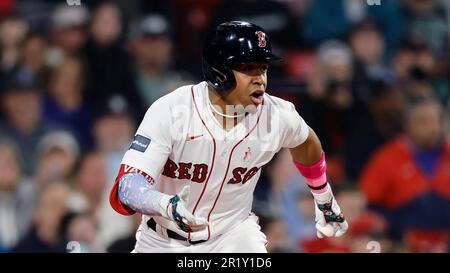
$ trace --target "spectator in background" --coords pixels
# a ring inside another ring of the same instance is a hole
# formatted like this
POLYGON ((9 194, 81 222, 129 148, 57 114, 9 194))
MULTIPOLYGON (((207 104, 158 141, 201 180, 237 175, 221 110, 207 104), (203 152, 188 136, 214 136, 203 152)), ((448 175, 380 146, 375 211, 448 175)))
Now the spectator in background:
POLYGON ((25 38, 22 44, 21 51, 20 66, 30 71, 37 77, 39 87, 42 91, 45 87, 45 80, 47 80, 48 74, 48 68, 46 64, 47 40, 43 35, 35 33, 29 33, 25 38))
POLYGON ((95 146, 105 159, 108 172, 108 181, 113 184, 124 153, 129 148, 136 126, 134 122, 132 113, 133 111, 130 106, 124 98, 120 96, 114 96, 109 98, 102 109, 100 109, 99 114, 96 118, 92 129, 94 137, 95 146))
MULTIPOLYGON (((95 141, 96 148, 102 156, 106 166, 107 184, 106 189, 110 189, 113 185, 124 153, 129 147, 135 131, 135 125, 130 105, 128 105, 126 100, 119 96, 115 96, 110 98, 95 121, 93 128, 93 132, 95 141)), ((133 232, 133 226, 132 219, 116 213, 107 202, 103 202, 101 210, 103 211, 99 216, 100 233, 98 237, 104 246, 108 246, 113 240, 133 232)), ((108 200, 106 195, 104 200, 108 200)), ((132 248, 127 252, 131 252, 132 248)))
POLYGON ((397 116, 400 104, 400 97, 396 89, 387 87, 394 81, 391 71, 385 65, 383 60, 385 45, 385 39, 383 33, 373 20, 368 18, 356 24, 350 33, 349 42, 352 49, 354 58, 353 65, 353 93, 354 100, 352 108, 353 120, 344 141, 344 146, 343 155, 347 179, 352 183, 356 182, 360 170, 374 149, 399 131, 399 118, 402 115, 397 116))
POLYGON ((426 72, 430 72, 433 66, 432 60, 433 59, 429 58, 430 54, 425 54, 426 58, 422 57, 419 63, 418 56, 423 56, 426 51, 426 46, 422 43, 412 40, 404 40, 399 46, 393 60, 392 67, 395 77, 398 83, 402 84, 409 81, 413 79, 415 75, 425 75, 426 72))
POLYGON ((5 16, 0 19, 0 72, 7 72, 18 66, 20 58, 20 44, 26 36, 28 29, 28 24, 21 17, 13 15, 5 16))
POLYGON ((40 92, 37 88, 37 84, 35 76, 29 71, 24 69, 16 69, 8 74, 3 84, 3 91, 1 94, 1 105, 5 119, 2 128, 0 128, 0 134, 15 140, 20 151, 21 158, 24 158, 23 165, 23 171, 26 176, 31 176, 35 168, 37 159, 36 150, 37 144, 40 138, 48 131, 42 121, 42 117, 41 106, 42 96, 40 92))
POLYGON ((60 230, 61 236, 65 245, 67 245, 71 242, 75 242, 77 245, 72 246, 76 249, 72 249, 73 253, 96 253, 103 252, 103 248, 98 245, 97 240, 97 226, 95 218, 91 215, 86 213, 82 213, 74 212, 70 211, 64 215, 61 221, 60 230))
POLYGON ((56 6, 53 10, 51 16, 51 33, 50 33, 52 45, 47 56, 47 63, 51 66, 55 66, 61 63, 66 56, 79 54, 81 49, 86 43, 88 35, 86 28, 89 18, 89 12, 84 5, 76 6, 70 6, 65 3, 56 6))
POLYGON ((435 100, 421 100, 407 107, 404 135, 387 143, 375 152, 362 173, 360 181, 361 188, 372 208, 382 214, 390 225, 389 229, 393 238, 400 240, 407 232, 426 231, 448 234, 450 227, 450 176, 449 168, 450 162, 450 145, 444 136, 443 125, 443 118, 441 106, 435 100))
POLYGON ((303 18, 307 13, 311 5, 315 0, 289 0, 285 1, 287 5, 293 14, 297 19, 299 18, 303 18))
POLYGON ((431 50, 427 46, 425 43, 414 40, 405 40, 400 46, 394 58, 393 67, 397 83, 405 95, 411 98, 422 98, 437 97, 444 107, 445 106, 450 97, 450 86, 447 78, 446 80, 444 75, 441 76, 437 68, 437 61, 431 50))
MULTIPOLYGON (((177 62, 173 64, 176 69, 182 69, 187 71, 197 79, 202 77, 200 57, 202 53, 202 49, 201 44, 203 40, 203 36, 206 32, 213 18, 213 14, 216 7, 224 2, 223 0, 174 0, 172 3, 172 13, 166 18, 170 18, 174 30, 174 41, 176 41, 176 47, 174 47, 174 54, 177 62)), ((160 14, 168 14, 166 13, 157 12, 160 14)), ((154 8, 150 11, 155 12, 154 8)))
MULTIPOLYGON (((95 8, 92 15, 90 25, 90 33, 91 35, 83 52, 86 59, 87 82, 86 91, 86 99, 93 105, 95 109, 104 108, 110 97, 120 95, 126 99, 128 103, 132 103, 139 108, 139 97, 133 85, 132 76, 132 72, 130 58, 122 46, 121 41, 121 35, 123 26, 121 12, 115 3, 105 2, 95 8)), ((136 115, 141 114, 138 110, 136 115)), ((147 109, 138 109, 142 111, 147 109)))
POLYGON ((27 232, 31 222, 32 214, 32 209, 34 206, 36 189, 34 184, 26 179, 23 175, 21 167, 22 161, 18 150, 14 142, 6 139, 0 139, 0 246, 6 250, 14 246, 23 235, 27 232))
MULTIPOLYGON (((334 40, 323 43, 317 50, 318 65, 316 70, 308 80, 307 91, 307 96, 298 110, 308 124, 315 129, 316 134, 323 140, 322 145, 328 154, 330 171, 332 171, 333 165, 341 159, 334 158, 342 151, 345 136, 358 118, 362 117, 361 113, 355 113, 354 109, 353 72, 353 56, 351 50, 345 43, 334 40)), ((338 183, 342 178, 341 170, 330 174, 332 180, 338 183)), ((335 164, 342 165, 340 162, 335 164)))
POLYGON ((179 72, 171 70, 170 65, 172 57, 172 41, 170 35, 170 27, 168 21, 160 15, 154 14, 149 14, 132 26, 131 34, 130 49, 132 53, 134 62, 134 81, 145 110, 155 101, 162 96, 184 84, 189 77, 179 72))
POLYGON ((380 5, 368 5, 366 1, 354 0, 336 0, 332 1, 324 0, 315 0, 310 7, 305 18, 303 26, 299 28, 305 40, 312 46, 316 46, 330 39, 338 39, 343 40, 347 38, 350 31, 353 26, 366 18, 369 18, 379 25, 381 30, 384 34, 386 49, 384 57, 389 60, 393 54, 398 43, 402 38, 404 34, 404 22, 397 1, 385 1, 380 5))
POLYGON ((368 103, 372 96, 372 93, 376 91, 372 87, 375 81, 381 80, 386 82, 394 80, 388 68, 384 65, 383 58, 385 43, 383 34, 379 29, 377 25, 371 20, 364 20, 355 26, 350 33, 349 43, 352 49, 354 56, 353 72, 355 85, 355 100, 363 107, 367 107, 368 103))
POLYGON ((323 43, 317 50, 319 66, 319 82, 315 84, 311 83, 308 91, 311 97, 319 99, 325 98, 331 100, 330 103, 334 104, 337 109, 346 109, 350 107, 353 102, 351 86, 353 76, 353 55, 351 50, 345 43, 334 40, 323 43))
POLYGON ((96 151, 86 153, 82 159, 73 185, 74 187, 75 195, 78 195, 79 204, 77 206, 80 210, 85 211, 93 215, 97 218, 101 214, 100 210, 104 201, 107 176, 105 163, 103 157, 96 151))
POLYGON ((356 183, 362 169, 375 149, 389 140, 397 136, 402 131, 403 115, 405 104, 405 97, 400 89, 395 86, 380 81, 376 81, 371 84, 372 90, 369 95, 366 107, 368 111, 368 117, 359 119, 352 128, 345 140, 344 148, 343 152, 344 156, 346 174, 350 183, 356 183))
POLYGON ((426 44, 411 40, 402 43, 394 59, 393 67, 397 80, 405 95, 410 98, 415 99, 426 98, 434 96, 434 91, 432 86, 429 81, 434 67, 434 58, 431 52, 427 49, 426 44))
POLYGON ((65 184, 56 182, 57 183, 52 183, 43 188, 38 199, 38 203, 34 210, 34 220, 31 229, 19 242, 12 250, 12 252, 42 253, 51 252, 65 252, 66 248, 61 239, 59 231, 60 223, 62 218, 68 210, 68 200, 70 193, 69 187, 65 184))
POLYGON ((76 165, 78 162, 80 155, 80 147, 76 140, 70 133, 63 131, 51 131, 43 136, 37 146, 38 160, 35 178, 37 186, 41 188, 50 183, 54 182, 63 181, 68 183, 72 182, 76 165))
POLYGON ((48 94, 45 98, 43 108, 44 121, 49 127, 66 129, 71 131, 75 135, 83 149, 90 148, 92 144, 92 138, 90 130, 94 115, 90 106, 86 101, 84 97, 84 71, 83 65, 80 59, 76 57, 66 57, 59 65, 55 67, 51 75, 49 86, 48 94))
POLYGON ((82 160, 74 182, 74 192, 71 197, 71 207, 78 211, 85 212, 92 215, 98 224, 97 242, 101 247, 105 248, 114 240, 129 233, 133 229, 132 219, 125 219, 125 216, 115 216, 109 217, 113 214, 110 207, 108 198, 109 190, 106 186, 108 177, 105 159, 101 153, 97 151, 91 151, 84 155, 82 160))
POLYGON ((445 50, 445 46, 447 45, 449 36, 449 21, 447 12, 442 4, 440 4, 438 0, 405 0, 404 3, 403 15, 408 28, 409 36, 426 43, 428 48, 430 48, 433 53, 438 54, 445 50))
POLYGON ((22 0, 18 1, 16 0, 12 0, 14 3, 14 9, 12 12, 19 14, 28 22, 29 26, 29 31, 35 33, 47 33, 51 26, 51 15, 56 4, 61 4, 61 1, 47 0, 41 0, 37 1, 33 0, 22 0))

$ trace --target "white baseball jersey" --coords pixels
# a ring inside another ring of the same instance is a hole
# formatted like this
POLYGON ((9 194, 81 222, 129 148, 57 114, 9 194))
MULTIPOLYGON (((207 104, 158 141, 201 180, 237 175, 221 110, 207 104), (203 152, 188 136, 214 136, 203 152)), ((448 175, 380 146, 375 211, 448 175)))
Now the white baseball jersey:
MULTIPOLYGON (((136 133, 133 142, 122 161, 126 168, 136 168, 151 177, 150 181, 156 183, 156 189, 164 194, 174 195, 186 185, 190 186, 189 199, 185 205, 195 216, 207 219, 210 227, 201 231, 186 233, 180 230, 175 223, 162 217, 153 217, 158 224, 194 241, 211 239, 241 224, 251 213, 253 193, 263 166, 270 161, 278 150, 284 147, 292 148, 302 144, 308 136, 309 128, 290 102, 265 94, 263 104, 258 106, 255 111, 246 115, 243 120, 227 132, 213 115, 209 102, 207 82, 202 82, 196 85, 184 86, 157 100, 148 110, 136 133)), ((146 222, 149 216, 143 216, 146 222)))

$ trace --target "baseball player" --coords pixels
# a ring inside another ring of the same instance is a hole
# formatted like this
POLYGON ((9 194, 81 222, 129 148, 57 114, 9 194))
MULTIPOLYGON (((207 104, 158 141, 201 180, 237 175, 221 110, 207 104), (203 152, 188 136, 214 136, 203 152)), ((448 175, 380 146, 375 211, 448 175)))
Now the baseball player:
POLYGON ((203 72, 205 81, 195 85, 181 87, 161 98, 151 105, 137 131, 129 149, 124 155, 118 175, 110 195, 110 203, 117 212, 128 216, 136 212, 144 214, 136 235, 137 242, 133 251, 138 253, 147 252, 266 252, 267 241, 259 226, 257 217, 251 211, 254 190, 263 166, 268 163, 281 148, 289 148, 295 164, 310 188, 315 202, 317 237, 341 236, 347 230, 348 225, 333 195, 331 187, 327 181, 325 156, 318 138, 296 111, 292 103, 270 95, 266 93, 268 66, 281 59, 272 54, 269 38, 263 29, 251 23, 235 21, 221 24, 207 36, 203 51, 203 72))

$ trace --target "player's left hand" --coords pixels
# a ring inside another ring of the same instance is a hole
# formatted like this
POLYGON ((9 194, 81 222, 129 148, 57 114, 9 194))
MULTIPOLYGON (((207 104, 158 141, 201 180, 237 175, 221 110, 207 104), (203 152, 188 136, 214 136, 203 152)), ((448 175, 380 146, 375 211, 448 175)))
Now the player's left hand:
POLYGON ((182 231, 189 232, 193 232, 198 231, 204 229, 208 226, 208 220, 194 216, 190 211, 188 211, 185 205, 189 196, 189 186, 185 186, 178 194, 174 196, 169 200, 168 209, 168 214, 172 221, 173 220, 182 231))
POLYGON ((317 233, 318 238, 328 237, 340 237, 346 232, 348 228, 348 224, 335 198, 334 197, 330 187, 325 193, 319 194, 313 194, 314 198, 315 206, 315 218, 317 233))

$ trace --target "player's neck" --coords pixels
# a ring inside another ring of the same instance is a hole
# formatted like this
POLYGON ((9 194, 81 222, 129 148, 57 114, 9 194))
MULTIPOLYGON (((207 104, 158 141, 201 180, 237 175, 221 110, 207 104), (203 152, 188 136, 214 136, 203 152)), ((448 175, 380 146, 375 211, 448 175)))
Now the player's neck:
POLYGON ((240 107, 229 98, 229 96, 214 90, 210 88, 208 88, 208 96, 210 104, 213 108, 212 110, 221 116, 229 118, 237 118, 243 116, 244 116, 244 107, 240 107))
POLYGON ((208 103, 212 113, 215 118, 220 122, 225 130, 233 129, 232 128, 245 117, 245 112, 236 111, 237 108, 228 100, 226 96, 212 89, 208 88, 208 98, 209 102, 208 103))

